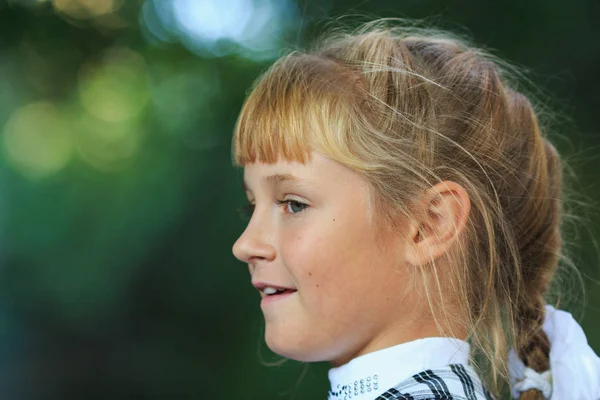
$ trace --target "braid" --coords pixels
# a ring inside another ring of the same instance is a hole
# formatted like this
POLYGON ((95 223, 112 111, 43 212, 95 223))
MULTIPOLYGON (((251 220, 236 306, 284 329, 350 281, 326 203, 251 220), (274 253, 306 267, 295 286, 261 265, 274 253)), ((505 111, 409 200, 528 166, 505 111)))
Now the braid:
MULTIPOLYGON (((515 316, 515 348, 519 357, 526 366, 540 373, 550 370, 549 354, 550 343, 542 328, 545 314, 545 305, 544 296, 554 275, 558 262, 558 255, 562 242, 559 228, 561 215, 560 190, 561 178, 559 156, 552 144, 543 138, 538 127, 537 121, 530 104, 525 97, 512 92, 513 97, 521 110, 517 115, 520 124, 527 129, 532 137, 529 161, 523 180, 528 193, 521 215, 525 217, 516 226, 523 227, 517 233, 517 241, 520 245, 522 276, 515 316)), ((541 391, 532 389, 521 394, 521 400, 544 400, 541 391)))
MULTIPOLYGON (((539 300, 536 305, 530 304, 518 310, 518 316, 520 319, 517 331, 517 354, 526 366, 540 373, 546 371, 550 368, 549 359, 550 344, 548 339, 542 328, 544 312, 544 304, 542 296, 538 294, 539 300)), ((543 400, 542 392, 533 389, 521 394, 520 400, 543 400)))

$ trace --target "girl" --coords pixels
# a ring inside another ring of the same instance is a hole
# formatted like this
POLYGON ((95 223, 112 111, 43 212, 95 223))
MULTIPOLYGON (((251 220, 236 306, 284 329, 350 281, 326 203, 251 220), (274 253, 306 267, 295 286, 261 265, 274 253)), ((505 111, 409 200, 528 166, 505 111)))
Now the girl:
POLYGON ((414 29, 386 29, 377 21, 353 33, 327 37, 313 52, 294 52, 279 59, 258 81, 244 104, 233 139, 233 153, 236 164, 244 167, 244 185, 250 204, 251 218, 245 231, 232 247, 234 255, 249 266, 252 283, 259 292, 266 325, 265 340, 270 349, 287 358, 309 362, 331 361, 329 399, 491 399, 509 390, 520 399, 595 400, 600 398, 600 361, 588 345, 581 329, 569 314, 544 305, 561 253, 561 168, 558 153, 541 132, 531 102, 512 87, 504 66, 486 53, 444 33, 414 29))

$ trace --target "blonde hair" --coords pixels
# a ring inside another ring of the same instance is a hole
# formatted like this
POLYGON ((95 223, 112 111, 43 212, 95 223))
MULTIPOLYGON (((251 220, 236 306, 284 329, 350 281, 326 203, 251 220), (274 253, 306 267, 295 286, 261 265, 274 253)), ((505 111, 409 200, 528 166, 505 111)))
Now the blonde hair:
MULTIPOLYGON (((431 307, 467 327, 479 371, 493 393, 498 394, 507 388, 507 350, 512 347, 526 365, 540 372, 549 369, 549 342, 542 329, 545 298, 561 257, 561 161, 553 145, 542 135, 531 101, 516 90, 514 75, 509 66, 489 54, 446 32, 430 29, 385 27, 385 21, 375 21, 351 33, 339 32, 328 36, 309 52, 294 51, 282 57, 257 80, 242 109, 233 138, 233 160, 238 166, 257 161, 271 163, 281 158, 290 161, 307 162, 313 149, 362 174, 374 189, 376 209, 390 224, 396 211, 410 216, 411 200, 439 181, 451 180, 463 186, 471 198, 471 210, 466 227, 457 246, 445 256, 450 273, 438 278, 439 271, 435 264, 421 266, 422 275, 433 274, 440 297, 431 307), (447 308, 441 294, 453 292, 461 302, 458 313, 447 308)), ((540 392, 532 390, 521 395, 522 400, 543 399, 540 392)))

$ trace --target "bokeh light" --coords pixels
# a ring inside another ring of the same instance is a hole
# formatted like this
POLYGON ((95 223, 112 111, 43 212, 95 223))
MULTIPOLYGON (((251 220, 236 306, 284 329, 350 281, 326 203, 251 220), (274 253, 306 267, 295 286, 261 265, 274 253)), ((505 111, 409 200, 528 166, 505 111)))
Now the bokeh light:
POLYGON ((62 169, 70 160, 72 152, 72 138, 73 134, 71 124, 67 113, 56 105, 48 102, 38 102, 16 109, 9 118, 3 130, 3 149, 10 165, 29 178, 36 179, 51 175, 62 169))
POLYGON ((119 170, 137 153, 140 145, 142 132, 138 125, 136 120, 114 121, 106 121, 84 113, 80 115, 75 125, 77 133, 75 147, 80 158, 100 171, 105 171, 107 172, 119 170))
POLYGON ((190 50, 202 56, 221 56, 233 53, 237 53, 249 58, 258 59, 275 56, 286 33, 295 27, 298 16, 295 3, 289 0, 222 0, 218 2, 209 0, 174 0, 169 2, 158 0, 146 0, 141 13, 141 24, 151 42, 169 42, 176 38, 190 50))
POLYGON ((70 17, 78 19, 90 19, 110 14, 118 10, 122 6, 123 0, 53 0, 53 5, 57 11, 70 17))
POLYGON ((148 83, 145 62, 139 54, 126 48, 113 48, 108 51, 100 64, 91 64, 84 68, 80 76, 79 89, 81 102, 86 111, 98 118, 107 121, 120 121, 134 117, 141 111, 148 101, 148 83))

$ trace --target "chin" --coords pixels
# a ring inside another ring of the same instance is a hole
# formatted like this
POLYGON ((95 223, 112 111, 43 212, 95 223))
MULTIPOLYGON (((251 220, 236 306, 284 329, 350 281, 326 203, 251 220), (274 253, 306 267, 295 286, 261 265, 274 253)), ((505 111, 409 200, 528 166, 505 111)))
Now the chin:
POLYGON ((265 341, 268 348, 273 352, 283 357, 297 361, 304 362, 314 362, 327 361, 327 357, 324 357, 324 352, 314 347, 314 342, 307 341, 293 334, 281 332, 275 332, 267 326, 265 336, 265 341))
POLYGON ((293 333, 287 332, 276 331, 267 327, 265 334, 265 341, 268 348, 273 352, 285 358, 301 362, 326 362, 340 357, 339 352, 335 345, 328 346, 323 343, 318 344, 318 338, 301 337, 293 333))

